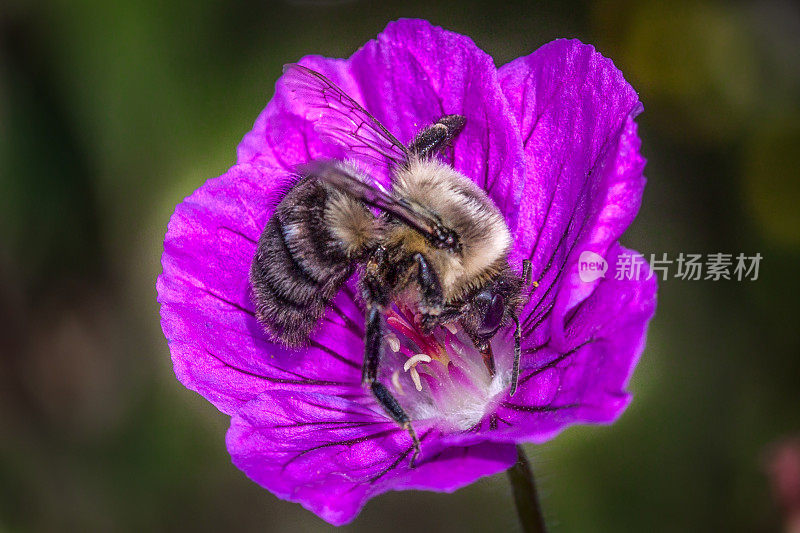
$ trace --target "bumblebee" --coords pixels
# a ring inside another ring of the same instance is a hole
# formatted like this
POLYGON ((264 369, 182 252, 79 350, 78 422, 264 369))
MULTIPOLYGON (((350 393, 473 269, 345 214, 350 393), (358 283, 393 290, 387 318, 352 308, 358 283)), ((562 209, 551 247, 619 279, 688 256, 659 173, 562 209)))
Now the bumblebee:
POLYGON ((458 322, 482 355, 489 374, 494 375, 496 371, 490 340, 504 327, 515 326, 511 394, 516 390, 519 368, 521 332, 517 312, 523 301, 523 289, 530 277, 530 262, 524 262, 522 276, 512 271, 507 260, 512 238, 503 216, 481 188, 435 156, 448 146, 463 128, 467 119, 460 115, 447 115, 420 131, 408 145, 404 145, 358 103, 320 73, 296 64, 285 66, 283 84, 307 106, 320 111, 317 131, 351 147, 352 152, 391 164, 391 189, 385 190, 350 161, 317 160, 297 169, 299 178, 278 203, 259 240, 249 276, 258 320, 272 339, 290 347, 303 345, 320 321, 328 303, 355 272, 359 272, 359 290, 365 306, 365 345, 362 381, 390 417, 410 433, 417 456, 420 446, 409 417, 388 389, 377 379, 384 341, 384 312, 399 301, 417 311, 421 330, 428 334, 441 325, 458 322))

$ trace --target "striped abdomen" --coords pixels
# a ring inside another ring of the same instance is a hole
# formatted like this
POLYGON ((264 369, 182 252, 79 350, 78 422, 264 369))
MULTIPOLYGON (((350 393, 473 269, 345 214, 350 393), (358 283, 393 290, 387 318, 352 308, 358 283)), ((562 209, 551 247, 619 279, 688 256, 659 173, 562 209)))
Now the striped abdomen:
POLYGON ((298 182, 279 203, 259 240, 257 252, 250 273, 257 318, 274 339, 292 347, 303 344, 320 320, 327 304, 336 294, 353 272, 354 264, 347 254, 347 246, 334 236, 326 219, 337 194, 314 179, 307 178, 298 182))

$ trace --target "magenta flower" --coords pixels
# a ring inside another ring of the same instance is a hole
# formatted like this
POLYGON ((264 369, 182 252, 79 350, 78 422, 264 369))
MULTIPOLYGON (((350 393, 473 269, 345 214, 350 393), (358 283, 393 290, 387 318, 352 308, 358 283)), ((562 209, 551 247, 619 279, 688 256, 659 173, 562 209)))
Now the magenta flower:
POLYGON ((278 82, 274 96, 238 148, 238 163, 222 176, 208 181, 178 206, 169 223, 157 288, 162 320, 178 379, 232 417, 226 443, 235 465, 278 497, 299 503, 334 525, 349 522, 369 499, 388 490, 420 489, 449 492, 510 467, 516 459, 515 443, 543 443, 571 424, 613 422, 631 400, 625 387, 644 345, 647 323, 654 313, 656 285, 645 269, 639 280, 614 280, 613 266, 620 254, 630 254, 617 241, 638 210, 645 181, 635 118, 641 109, 636 93, 611 62, 579 41, 557 40, 500 68, 468 38, 414 19, 390 23, 385 31, 346 60, 307 56, 299 63, 325 75, 363 106, 405 144, 423 127, 450 113, 466 116, 466 124, 444 159, 485 190, 506 218, 513 242, 508 262, 517 270, 529 258, 537 285, 520 314, 523 335, 519 388, 510 397, 513 327, 493 339, 497 373, 491 378, 478 352, 459 330, 439 328, 429 337, 422 336, 407 310, 395 308, 388 315, 387 349, 378 375, 411 417, 421 443, 421 456, 412 468, 410 435, 388 417, 360 382, 364 345, 364 312, 352 279, 335 298, 306 349, 288 349, 271 341, 255 317, 248 277, 258 240, 287 178, 301 165, 320 158, 350 158, 378 182, 387 182, 387 164, 341 142, 332 123, 319 120, 319 109, 278 82), (578 276, 578 256, 588 250, 605 258, 612 269, 605 277, 586 283, 578 276), (414 357, 418 347, 426 357, 414 357))

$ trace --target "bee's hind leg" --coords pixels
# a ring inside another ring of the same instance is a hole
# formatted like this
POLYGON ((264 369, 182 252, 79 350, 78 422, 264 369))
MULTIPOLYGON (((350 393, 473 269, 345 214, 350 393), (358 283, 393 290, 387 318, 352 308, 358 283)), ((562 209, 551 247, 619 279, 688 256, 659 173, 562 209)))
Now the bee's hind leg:
POLYGON ((416 459, 420 452, 420 443, 412 426, 410 419, 399 403, 385 386, 377 380, 379 366, 383 351, 383 316, 379 306, 371 296, 370 291, 367 287, 364 291, 368 307, 366 315, 365 342, 365 351, 362 375, 362 383, 364 387, 369 387, 373 395, 386 413, 404 429, 408 431, 412 440, 413 452, 411 459, 412 468, 416 459))

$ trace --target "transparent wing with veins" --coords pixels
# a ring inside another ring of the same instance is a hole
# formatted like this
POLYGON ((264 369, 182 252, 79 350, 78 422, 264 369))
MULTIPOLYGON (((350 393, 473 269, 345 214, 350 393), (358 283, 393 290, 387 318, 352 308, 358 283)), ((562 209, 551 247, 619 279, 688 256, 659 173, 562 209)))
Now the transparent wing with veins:
POLYGON ((283 82, 295 99, 313 110, 306 118, 313 121, 315 130, 323 140, 337 144, 346 148, 348 157, 379 166, 387 173, 393 166, 406 164, 408 156, 408 149, 395 137, 372 115, 330 80, 318 72, 298 64, 289 64, 284 67, 283 82))

